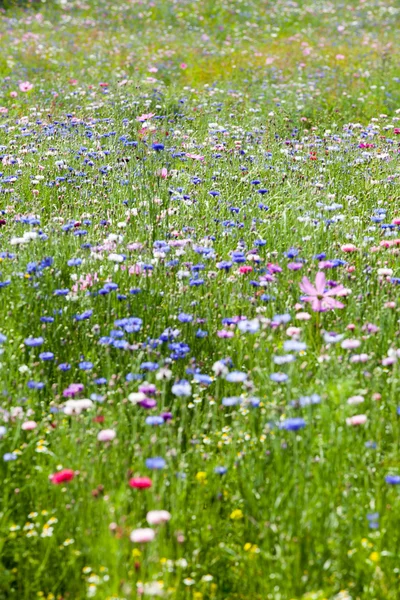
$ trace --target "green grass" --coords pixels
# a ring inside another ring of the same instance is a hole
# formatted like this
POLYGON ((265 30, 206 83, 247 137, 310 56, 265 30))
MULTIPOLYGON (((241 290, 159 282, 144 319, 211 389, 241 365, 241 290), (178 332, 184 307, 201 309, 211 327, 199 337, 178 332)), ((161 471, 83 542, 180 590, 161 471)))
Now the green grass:
POLYGON ((398 265, 400 88, 397 36, 399 9, 381 1, 347 2, 176 2, 150 1, 3 3, 0 18, 0 316, 0 446, 2 487, 0 510, 0 599, 115 600, 162 597, 178 600, 393 600, 399 599, 400 487, 386 482, 388 476, 400 475, 399 458, 398 265), (312 282, 322 269, 330 287, 342 283, 349 291, 342 308, 315 313, 299 287, 304 276, 312 282), (78 415, 65 414, 65 390, 74 382, 85 386, 75 399, 92 399, 92 406, 78 415), (131 400, 145 382, 156 385, 154 409, 144 408, 131 400), (152 526, 156 539, 141 545, 130 541, 131 531, 152 526), (150 510, 167 510, 169 522, 150 526, 145 517, 150 510), (131 489, 128 480, 139 475, 152 478, 151 489, 131 489), (57 486, 49 479, 64 468, 75 472, 70 482, 57 486), (189 395, 180 397, 173 385, 184 379, 191 383, 189 395), (283 428, 290 418, 302 418, 307 424, 296 431, 283 428), (119 318, 138 317, 138 330, 125 330, 119 318), (158 456, 165 460, 164 469, 152 470, 145 461, 158 456), (115 440, 98 442, 99 431, 115 430, 115 440), (162 425, 150 425, 147 418, 171 412, 162 425), (255 333, 241 331, 235 316, 249 321, 255 333), (245 382, 229 382, 228 371, 245 373, 245 382), (347 419, 362 413, 367 423, 352 427, 347 419), (110 334, 127 341, 126 348, 111 345, 110 334), (359 346, 346 350, 345 340, 359 340, 359 346), (43 338, 41 345, 29 347, 30 338, 43 338), (284 382, 270 377, 277 372, 288 376, 284 382), (19 88, 24 81, 34 86, 26 92, 19 88), (343 244, 354 244, 354 252, 344 252, 343 244), (243 252, 243 262, 235 262, 235 252, 243 252), (318 403, 299 399, 318 396, 318 403), (334 344, 331 332, 343 336, 334 344), (154 113, 143 123, 137 117, 154 113), (34 390, 31 381, 45 384, 34 390), (210 377, 196 381, 195 373, 210 377))

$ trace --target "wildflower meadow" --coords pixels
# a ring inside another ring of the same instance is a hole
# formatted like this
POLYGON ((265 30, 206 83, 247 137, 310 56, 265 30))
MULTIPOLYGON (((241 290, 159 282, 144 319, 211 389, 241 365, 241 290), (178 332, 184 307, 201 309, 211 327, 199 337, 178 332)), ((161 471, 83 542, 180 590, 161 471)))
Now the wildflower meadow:
POLYGON ((146 600, 160 597, 169 600, 400 600, 400 4, 386 0, 78 0, 2 1, 0 11, 0 600, 146 600))

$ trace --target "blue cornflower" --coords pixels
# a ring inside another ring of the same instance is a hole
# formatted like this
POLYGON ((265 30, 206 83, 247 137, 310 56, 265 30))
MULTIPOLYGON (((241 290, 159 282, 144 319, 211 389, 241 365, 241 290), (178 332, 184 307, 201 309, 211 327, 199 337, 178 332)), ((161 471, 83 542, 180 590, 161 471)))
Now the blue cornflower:
POLYGON ((75 315, 74 318, 77 321, 81 321, 89 319, 93 314, 93 310, 87 310, 82 313, 83 314, 77 315, 75 315))
POLYGON ((172 386, 171 390, 174 395, 178 397, 189 397, 191 394, 192 390, 191 386, 189 382, 185 380, 181 380, 180 382, 176 383, 172 386))
POLYGON ((154 470, 160 470, 164 468, 166 464, 166 461, 161 457, 153 457, 155 458, 150 458, 146 459, 145 463, 147 468, 154 470))
POLYGON ((86 370, 84 371, 90 370, 94 367, 93 363, 89 361, 83 361, 79 363, 79 368, 82 370, 86 370))
POLYGON ((209 375, 198 373, 196 373, 193 378, 194 381, 198 383, 200 383, 204 385, 208 385, 212 383, 213 380, 212 379, 209 375))
POLYGON ((35 338, 31 337, 32 338, 26 338, 24 341, 25 345, 29 347, 36 347, 42 345, 44 341, 43 337, 39 337, 35 338))
POLYGON ((37 382, 33 380, 29 380, 31 381, 28 381, 27 385, 29 389, 33 389, 40 390, 44 388, 45 386, 46 385, 42 382, 37 382))
POLYGON ((14 453, 5 453, 3 456, 3 460, 6 462, 14 461, 17 460, 17 455, 14 453))
POLYGON ((222 398, 222 405, 225 406, 229 407, 231 406, 235 406, 242 403, 242 399, 239 397, 234 397, 226 397, 222 398))
POLYGON ((226 381, 236 383, 241 383, 247 380, 247 374, 243 372, 237 371, 232 371, 226 375, 226 381))
POLYGON ((189 314, 184 313, 180 313, 178 316, 178 320, 183 323, 187 323, 192 321, 193 320, 193 316, 189 314))
POLYGON ((223 475, 226 474, 228 469, 225 467, 221 466, 217 466, 216 468, 215 466, 214 472, 219 475, 223 475))
POLYGON ((71 369, 71 365, 68 363, 60 363, 57 368, 61 371, 67 371, 71 369))
POLYGON ((270 375, 270 379, 275 382, 280 383, 286 382, 288 379, 288 375, 284 373, 278 372, 277 373, 273 373, 270 375))
POLYGON ((145 419, 145 423, 148 425, 155 426, 163 425, 165 422, 162 416, 149 416, 145 419))
POLYGON ((47 316, 44 316, 40 317, 40 322, 47 323, 53 323, 54 321, 54 317, 47 316))
POLYGON ((290 418, 285 420, 279 424, 279 428, 282 429, 290 431, 296 431, 301 429, 305 427, 306 426, 306 422, 301 418, 290 418))
POLYGON ((385 479, 386 483, 390 484, 391 485, 400 485, 400 475, 387 475, 385 479))
POLYGON ((143 362, 140 366, 141 369, 147 371, 154 371, 158 369, 159 367, 158 363, 148 361, 150 362, 143 362))
POLYGON ((160 143, 153 143, 151 148, 157 152, 164 150, 164 144, 160 143))
POLYGON ((142 378, 144 377, 140 374, 128 373, 126 376, 126 381, 130 382, 131 381, 135 381, 144 379, 142 378))
POLYGON ((78 258, 74 258, 67 261, 68 266, 78 266, 82 264, 82 259, 78 258))
POLYGON ((39 358, 44 361, 52 361, 54 358, 54 354, 51 352, 43 352, 39 354, 39 358))

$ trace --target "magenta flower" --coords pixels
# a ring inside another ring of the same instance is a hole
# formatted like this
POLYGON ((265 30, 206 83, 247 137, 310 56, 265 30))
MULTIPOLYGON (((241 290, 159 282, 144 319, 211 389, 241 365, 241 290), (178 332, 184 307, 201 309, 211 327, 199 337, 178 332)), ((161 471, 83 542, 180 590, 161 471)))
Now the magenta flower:
POLYGON ((342 296, 347 294, 348 290, 342 285, 338 285, 329 290, 325 290, 326 278, 325 274, 321 271, 316 274, 315 286, 311 283, 307 277, 304 276, 300 285, 301 290, 307 295, 301 299, 312 304, 312 309, 316 312, 324 312, 336 308, 341 308, 345 307, 342 303, 334 299, 333 296, 342 296))
POLYGON ((29 91, 33 88, 33 84, 27 81, 19 83, 19 87, 20 91, 24 92, 28 92, 29 91))

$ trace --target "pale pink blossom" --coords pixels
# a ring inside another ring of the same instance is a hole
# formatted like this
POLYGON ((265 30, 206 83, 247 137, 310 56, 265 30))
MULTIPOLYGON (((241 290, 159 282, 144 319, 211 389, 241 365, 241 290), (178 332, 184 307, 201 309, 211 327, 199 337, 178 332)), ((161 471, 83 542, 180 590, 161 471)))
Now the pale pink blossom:
POLYGON ((21 428, 26 431, 30 431, 35 429, 37 427, 37 423, 34 421, 26 421, 22 424, 21 428))
POLYGON ((150 113, 146 114, 143 114, 139 116, 136 117, 136 121, 141 122, 145 122, 143 121, 150 120, 154 115, 155 117, 155 113, 150 113))
POLYGON ((156 525, 167 522, 171 519, 171 515, 168 511, 164 510, 152 510, 147 513, 146 518, 147 522, 151 525, 156 525))
POLYGON ((346 424, 352 426, 357 426, 366 424, 367 420, 368 420, 366 415, 365 414, 361 414, 359 415, 355 415, 351 417, 346 419, 346 424))
POLYGON ((107 442, 111 441, 116 438, 116 434, 115 430, 111 429, 106 429, 100 431, 97 436, 97 440, 103 442, 107 442))
POLYGON ((196 154, 190 153, 186 153, 185 156, 194 160, 204 161, 204 157, 205 156, 196 154))
POLYGON ((341 249, 342 251, 348 253, 358 251, 358 249, 354 244, 348 243, 343 245, 342 244, 341 249))
POLYGON ((364 398, 364 397, 360 395, 350 397, 347 401, 347 404, 351 405, 355 405, 363 403, 365 399, 364 398))
POLYGON ((295 317, 296 319, 301 320, 308 320, 312 317, 311 316, 309 313, 305 312, 300 312, 295 315, 295 317))
POLYGON ((359 340, 355 339, 346 339, 341 343, 341 347, 346 350, 350 350, 358 348, 361 344, 361 343, 359 340))
POLYGON ((314 287, 307 277, 303 277, 302 281, 300 284, 300 288, 306 295, 303 299, 303 301, 311 303, 312 309, 316 312, 324 312, 336 308, 342 308, 345 306, 333 298, 332 296, 339 296, 344 295, 347 291, 342 284, 325 291, 326 277, 323 272, 318 272, 316 276, 315 285, 314 287))
POLYGON ((140 528, 132 531, 130 535, 130 540, 135 543, 147 543, 153 541, 155 537, 155 533, 153 529, 149 528, 140 528))
POLYGON ((25 92, 29 91, 33 88, 33 84, 27 81, 19 83, 19 87, 20 91, 25 92))

